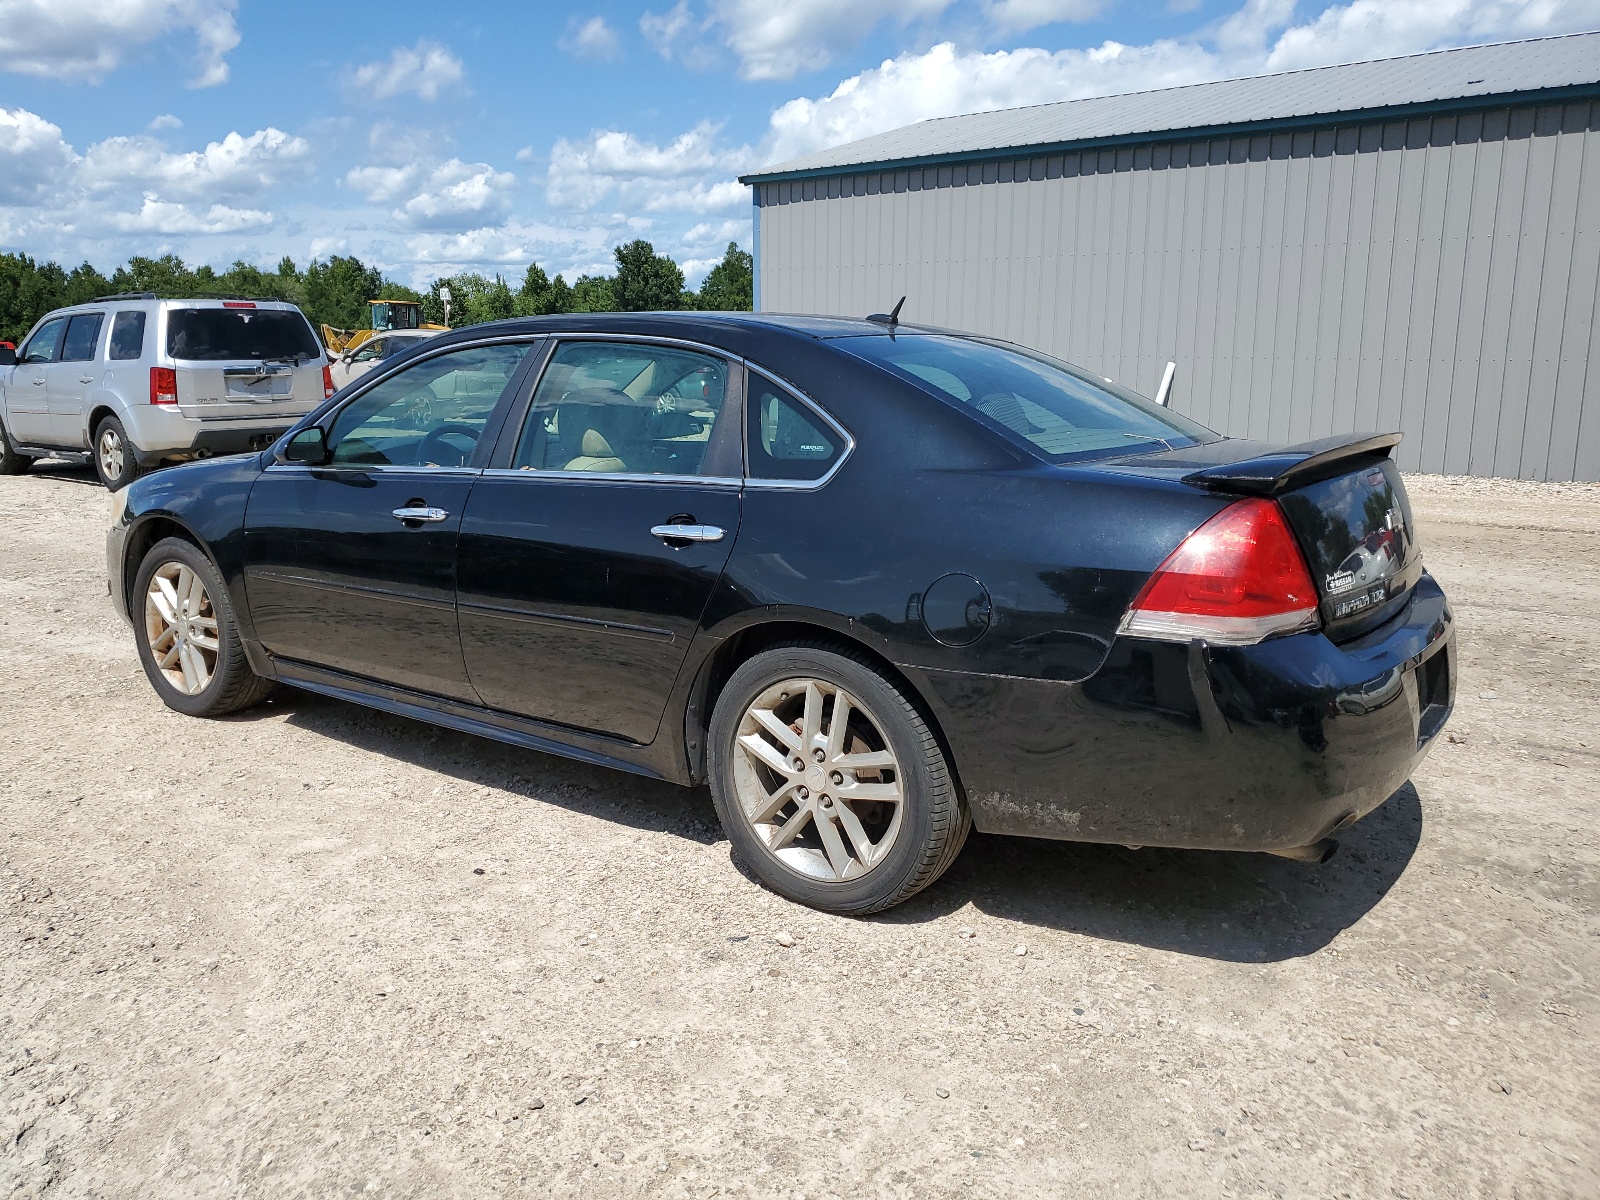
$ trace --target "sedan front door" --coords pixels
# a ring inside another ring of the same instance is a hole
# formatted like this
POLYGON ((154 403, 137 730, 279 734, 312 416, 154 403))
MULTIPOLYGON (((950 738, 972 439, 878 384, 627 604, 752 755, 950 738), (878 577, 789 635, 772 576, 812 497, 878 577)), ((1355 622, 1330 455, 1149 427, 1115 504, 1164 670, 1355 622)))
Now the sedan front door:
POLYGON ((463 346, 424 359, 358 393, 326 422, 332 459, 323 466, 280 463, 268 467, 252 490, 245 522, 246 587, 256 635, 274 656, 454 699, 477 702, 463 666, 455 609, 457 537, 470 492, 536 339, 463 346))
POLYGON ((500 710, 645 744, 653 741, 673 685, 737 534, 741 505, 740 411, 736 373, 720 356, 644 342, 572 340, 555 348, 521 427, 508 426, 493 465, 474 488, 463 524, 459 560, 459 620, 469 677, 485 703, 500 710))

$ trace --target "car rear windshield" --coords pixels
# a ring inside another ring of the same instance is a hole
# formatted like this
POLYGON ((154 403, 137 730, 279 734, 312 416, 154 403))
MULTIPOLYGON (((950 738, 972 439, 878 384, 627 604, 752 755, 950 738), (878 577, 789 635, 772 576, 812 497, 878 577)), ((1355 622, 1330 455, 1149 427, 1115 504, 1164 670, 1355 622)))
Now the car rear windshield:
POLYGON ((170 310, 168 314, 167 352, 173 359, 199 361, 248 360, 309 360, 320 355, 319 346, 307 322, 299 312, 249 309, 198 308, 170 310))
POLYGON ((1040 354, 972 338, 907 333, 894 336, 857 336, 838 339, 835 344, 938 396, 967 406, 1027 442, 1050 461, 1059 462, 1216 440, 1218 435, 1130 391, 1040 354))

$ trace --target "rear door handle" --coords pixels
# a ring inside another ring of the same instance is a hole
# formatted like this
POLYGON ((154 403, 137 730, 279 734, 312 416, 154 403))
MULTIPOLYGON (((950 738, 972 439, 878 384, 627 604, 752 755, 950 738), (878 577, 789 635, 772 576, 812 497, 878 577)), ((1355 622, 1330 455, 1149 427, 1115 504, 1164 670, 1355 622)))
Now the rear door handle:
POLYGON ((448 511, 441 508, 426 506, 408 506, 392 510, 392 514, 395 518, 404 522, 440 522, 446 520, 449 515, 448 511))
POLYGON ((92 376, 79 376, 79 383, 89 384, 95 382, 95 377, 91 375, 92 376))
POLYGON ((37 386, 43 386, 45 383, 45 379, 41 376, 36 376, 31 381, 32 385, 37 386))
POLYGON ((674 541, 693 542, 718 542, 725 537, 725 530, 714 525, 694 524, 666 524, 653 527, 650 532, 654 536, 670 543, 674 541))

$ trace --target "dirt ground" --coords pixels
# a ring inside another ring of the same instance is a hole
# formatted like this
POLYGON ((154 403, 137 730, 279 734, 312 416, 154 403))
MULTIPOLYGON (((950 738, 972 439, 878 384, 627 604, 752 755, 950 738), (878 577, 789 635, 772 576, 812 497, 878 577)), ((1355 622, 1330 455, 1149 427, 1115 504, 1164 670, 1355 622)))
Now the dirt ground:
POLYGON ((829 918, 784 903, 738 873, 706 796, 291 692, 256 712, 214 724, 180 717, 160 705, 106 596, 102 557, 108 498, 84 471, 48 464, 0 482, 0 1162, 0 1196, 581 1196, 1595 1196, 1600 1193, 1600 911, 1600 488, 1412 478, 1427 559, 1454 599, 1463 676, 1455 721, 1413 783, 1344 837, 1341 855, 1321 868, 1260 856, 973 838, 951 873, 917 900, 868 922, 829 918))

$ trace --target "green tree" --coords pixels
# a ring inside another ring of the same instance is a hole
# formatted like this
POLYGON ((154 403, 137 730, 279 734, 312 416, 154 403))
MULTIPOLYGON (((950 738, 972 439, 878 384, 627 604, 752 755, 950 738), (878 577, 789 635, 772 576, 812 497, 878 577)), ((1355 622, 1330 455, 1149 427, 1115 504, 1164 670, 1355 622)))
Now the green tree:
POLYGON ((750 311, 753 306, 753 259, 751 254, 741 249, 736 242, 729 242, 724 258, 707 275, 695 299, 695 306, 702 310, 721 311, 750 311))
POLYGON ((83 262, 65 278, 59 303, 63 305, 86 304, 113 291, 111 282, 89 263, 83 262))
POLYGON ((581 275, 573 286, 570 312, 600 312, 619 311, 614 299, 613 280, 603 276, 581 275))
POLYGON ((630 312, 673 310, 681 308, 684 283, 682 270, 669 256, 656 254, 652 244, 641 238, 614 249, 618 269, 610 288, 613 310, 630 312))
POLYGON ((0 338, 18 345, 38 319, 53 308, 57 307, 66 275, 53 261, 41 264, 26 255, 5 253, 0 255, 0 338))
POLYGON ((117 269, 110 280, 114 292, 152 292, 162 296, 177 296, 192 295, 202 289, 195 273, 177 255, 167 254, 155 259, 139 256, 131 257, 126 265, 117 269))
POLYGON ((546 315, 573 311, 572 290, 560 274, 550 279, 538 264, 534 263, 529 266, 516 297, 516 314, 523 316, 546 315))
POLYGON ((451 290, 450 323, 455 328, 503 319, 516 315, 516 296, 502 276, 496 275, 492 280, 477 272, 467 272, 434 281, 427 296, 423 298, 425 319, 442 323, 445 314, 439 290, 447 285, 451 290))
POLYGON ((369 301, 377 296, 384 283, 381 271, 375 267, 369 267, 356 257, 333 256, 325 264, 313 260, 304 273, 305 303, 303 307, 313 324, 327 324, 336 328, 353 329, 370 327, 369 301))

